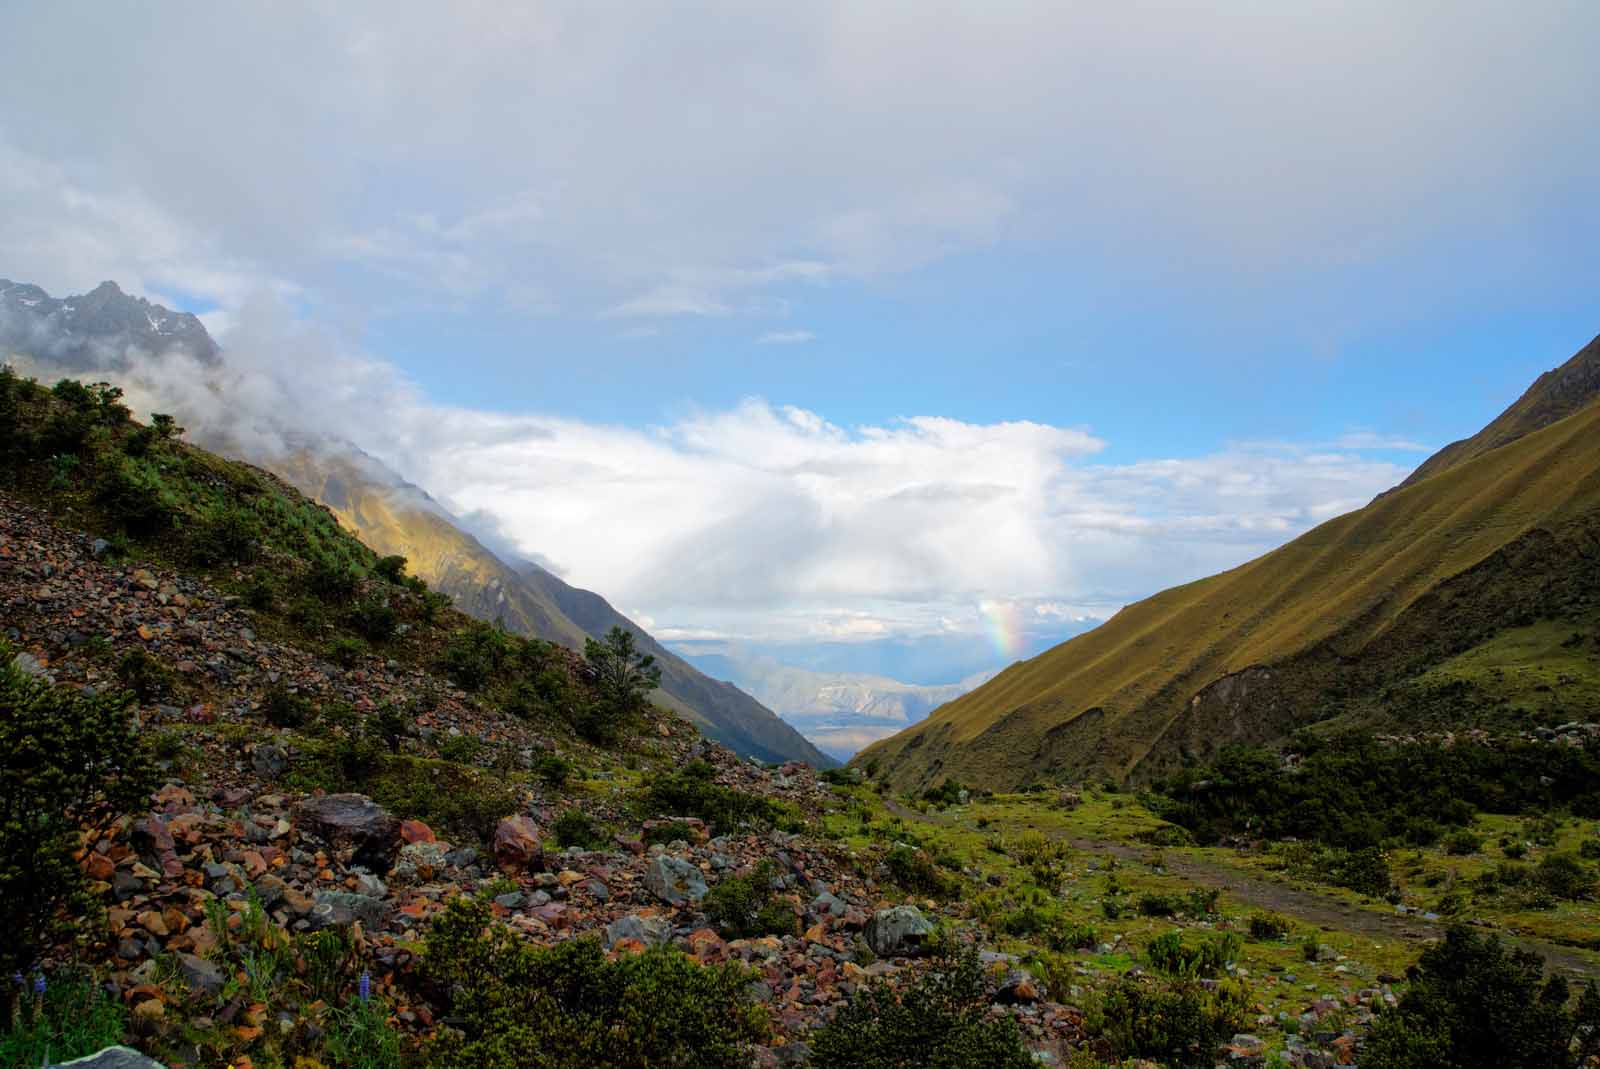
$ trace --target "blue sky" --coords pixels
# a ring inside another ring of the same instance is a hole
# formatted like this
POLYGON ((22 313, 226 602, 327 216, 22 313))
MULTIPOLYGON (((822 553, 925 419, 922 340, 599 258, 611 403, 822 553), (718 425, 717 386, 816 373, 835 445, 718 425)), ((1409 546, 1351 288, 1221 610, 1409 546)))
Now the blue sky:
POLYGON ((451 505, 496 544, 539 558, 680 643, 744 643, 814 667, 888 668, 940 682, 1040 648, 1159 588, 1241 562, 1390 486, 1432 449, 1473 431, 1600 330, 1600 73, 1592 62, 1600 15, 1588 2, 1219 4, 537 4, 524 6, 167 4, 149 11, 69 3, 10 3, 0 15, 0 60, 12 105, 0 119, 0 273, 66 294, 112 277, 131 290, 202 312, 279 419, 351 438, 451 505))

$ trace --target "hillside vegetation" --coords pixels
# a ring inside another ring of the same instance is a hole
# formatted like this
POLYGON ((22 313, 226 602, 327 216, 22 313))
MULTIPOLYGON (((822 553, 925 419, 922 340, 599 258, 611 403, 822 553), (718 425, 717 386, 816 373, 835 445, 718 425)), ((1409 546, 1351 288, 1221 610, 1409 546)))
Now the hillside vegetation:
POLYGON ((862 752, 854 763, 879 765, 898 786, 927 785, 948 777, 1002 788, 1053 777, 1148 777, 1234 741, 1269 742, 1301 726, 1330 720, 1403 726, 1511 726, 1556 722, 1579 712, 1569 704, 1600 672, 1594 653, 1597 511, 1600 501, 1600 408, 1590 407, 1461 460, 1232 571, 1172 589, 1127 607, 1101 627, 1009 669, 983 687, 937 710, 928 720, 862 752), (1513 633, 1542 623, 1549 634, 1565 630, 1563 685, 1537 691, 1491 666, 1518 646, 1513 633))

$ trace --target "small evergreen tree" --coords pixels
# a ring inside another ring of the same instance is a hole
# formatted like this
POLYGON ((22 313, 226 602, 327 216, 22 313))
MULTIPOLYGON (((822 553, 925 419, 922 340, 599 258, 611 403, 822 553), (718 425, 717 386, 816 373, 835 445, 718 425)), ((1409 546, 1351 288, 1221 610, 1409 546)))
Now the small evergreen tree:
POLYGON ((648 693, 660 685, 661 671, 654 656, 638 650, 634 633, 620 626, 612 626, 603 642, 588 638, 585 643, 585 658, 599 697, 595 706, 581 711, 576 725, 580 733, 593 742, 612 742, 623 726, 643 709, 648 693))
POLYGON ((54 942, 71 934, 76 922, 94 913, 96 904, 74 855, 81 830, 101 831, 119 813, 143 809, 157 782, 156 768, 144 742, 134 733, 130 694, 119 690, 90 694, 28 674, 15 664, 13 648, 0 642, 0 802, 0 916, 6 917, 6 939, 0 939, 0 975, 30 967, 54 942))

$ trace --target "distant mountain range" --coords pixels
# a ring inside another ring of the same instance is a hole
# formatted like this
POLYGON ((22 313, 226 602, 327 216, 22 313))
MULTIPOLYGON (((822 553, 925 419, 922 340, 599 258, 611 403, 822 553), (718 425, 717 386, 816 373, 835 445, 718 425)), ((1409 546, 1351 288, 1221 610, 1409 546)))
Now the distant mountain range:
MULTIPOLYGON (((406 556, 411 571, 451 597, 460 609, 481 619, 502 621, 508 629, 581 649, 586 636, 600 637, 615 624, 638 633, 641 647, 659 659, 664 675, 655 699, 698 725, 704 733, 740 753, 769 761, 799 760, 824 768, 837 764, 767 708, 734 685, 709 678, 612 608, 600 595, 572 587, 532 562, 502 559, 473 537, 433 498, 337 436, 286 436, 293 446, 286 454, 255 455, 220 428, 199 432, 202 446, 261 465, 333 511, 344 525, 379 553, 406 556)), ((114 282, 103 283, 89 294, 56 300, 36 286, 0 280, 0 359, 12 353, 66 373, 92 373, 112 380, 175 350, 210 366, 222 366, 227 359, 198 319, 125 294, 114 282)))
POLYGON ((917 724, 862 751, 854 762, 878 761, 898 788, 913 788, 950 778, 991 787, 1086 777, 1147 779, 1234 742, 1274 742, 1303 727, 1456 730, 1468 726, 1529 727, 1592 717, 1600 697, 1600 338, 1544 377, 1483 431, 1436 454, 1396 489, 1239 568, 1162 592, 1126 608, 1101 626, 1016 665, 917 724))
POLYGON ((727 679, 749 692, 831 756, 845 759, 869 743, 888 736, 926 717, 932 710, 967 693, 994 676, 995 671, 985 671, 949 685, 918 685, 869 674, 817 672, 785 665, 771 657, 743 655, 733 652, 691 654, 689 659, 708 674, 727 679))

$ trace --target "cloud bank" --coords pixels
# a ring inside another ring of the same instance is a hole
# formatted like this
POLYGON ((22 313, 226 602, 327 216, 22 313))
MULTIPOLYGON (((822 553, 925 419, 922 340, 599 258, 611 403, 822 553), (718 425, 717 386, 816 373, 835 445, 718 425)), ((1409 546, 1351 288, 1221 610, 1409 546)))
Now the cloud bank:
POLYGON ((509 415, 434 403, 386 362, 354 353, 327 330, 293 319, 281 301, 265 297, 242 305, 235 324, 221 339, 224 368, 219 374, 174 353, 141 361, 122 379, 139 411, 175 411, 199 437, 227 436, 245 456, 268 458, 295 447, 298 435, 331 435, 349 440, 440 499, 498 550, 540 560, 577 585, 601 591, 626 611, 651 620, 661 637, 684 642, 845 643, 993 634, 998 657, 1016 656, 1037 636, 1070 632, 1153 590, 1232 566, 1365 501, 1402 478, 1408 469, 1366 451, 1394 444, 1354 430, 1341 445, 1243 444, 1202 456, 1110 464, 1099 459, 1107 444, 1090 429, 1020 421, 979 423, 919 414, 876 425, 840 427, 823 414, 759 398, 637 430, 545 415, 509 415))

